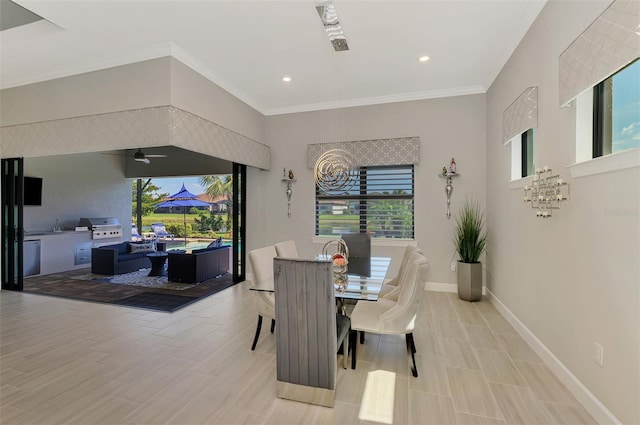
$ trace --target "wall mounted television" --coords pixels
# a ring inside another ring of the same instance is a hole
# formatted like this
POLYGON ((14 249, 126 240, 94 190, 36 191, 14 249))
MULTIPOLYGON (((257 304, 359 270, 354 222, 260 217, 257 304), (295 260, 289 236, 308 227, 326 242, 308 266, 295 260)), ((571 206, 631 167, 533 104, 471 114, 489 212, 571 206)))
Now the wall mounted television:
POLYGON ((43 179, 36 177, 30 177, 24 176, 24 206, 42 206, 42 191, 43 179))

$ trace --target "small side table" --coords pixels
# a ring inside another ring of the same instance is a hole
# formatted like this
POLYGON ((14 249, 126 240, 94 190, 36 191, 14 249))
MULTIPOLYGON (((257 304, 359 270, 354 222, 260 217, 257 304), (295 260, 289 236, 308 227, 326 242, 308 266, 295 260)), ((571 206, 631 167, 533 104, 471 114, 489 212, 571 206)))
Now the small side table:
POLYGON ((154 253, 146 254, 151 263, 151 270, 147 276, 164 276, 164 265, 167 259, 168 255, 166 252, 156 252, 154 253))

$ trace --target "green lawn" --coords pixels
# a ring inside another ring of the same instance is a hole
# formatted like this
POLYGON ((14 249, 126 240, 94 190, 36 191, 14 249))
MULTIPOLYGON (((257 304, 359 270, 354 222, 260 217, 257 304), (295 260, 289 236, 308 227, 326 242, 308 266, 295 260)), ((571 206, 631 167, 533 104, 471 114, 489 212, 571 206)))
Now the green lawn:
MULTIPOLYGON (((230 237, 230 232, 193 232, 191 225, 195 223, 195 220, 199 215, 187 213, 184 217, 182 213, 153 213, 142 217, 142 232, 151 232, 151 223, 162 222, 169 232, 173 233, 177 236, 184 236, 184 223, 186 219, 187 237, 194 237, 215 238, 219 236, 226 237, 230 237)), ((222 216, 226 223, 226 212, 222 214, 222 216)), ((135 218, 132 218, 132 222, 135 223, 135 218)))

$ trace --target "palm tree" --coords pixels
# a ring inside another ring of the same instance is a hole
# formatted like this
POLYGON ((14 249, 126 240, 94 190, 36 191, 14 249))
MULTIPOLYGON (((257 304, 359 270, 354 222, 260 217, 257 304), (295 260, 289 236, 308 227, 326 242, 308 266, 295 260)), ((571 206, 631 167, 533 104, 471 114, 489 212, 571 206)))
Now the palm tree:
POLYGON ((219 175, 211 175, 207 176, 203 176, 199 177, 199 183, 204 187, 207 194, 213 199, 219 197, 226 196, 228 203, 227 208, 230 213, 232 204, 233 188, 233 181, 231 175, 217 176, 219 175))

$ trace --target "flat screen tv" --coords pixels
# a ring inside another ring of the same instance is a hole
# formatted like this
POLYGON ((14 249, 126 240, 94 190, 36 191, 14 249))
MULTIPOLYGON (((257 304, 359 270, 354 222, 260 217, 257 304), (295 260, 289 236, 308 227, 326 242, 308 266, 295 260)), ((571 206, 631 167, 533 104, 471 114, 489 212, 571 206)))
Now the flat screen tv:
POLYGON ((42 187, 43 179, 36 177, 28 177, 24 176, 24 206, 42 206, 42 187))

